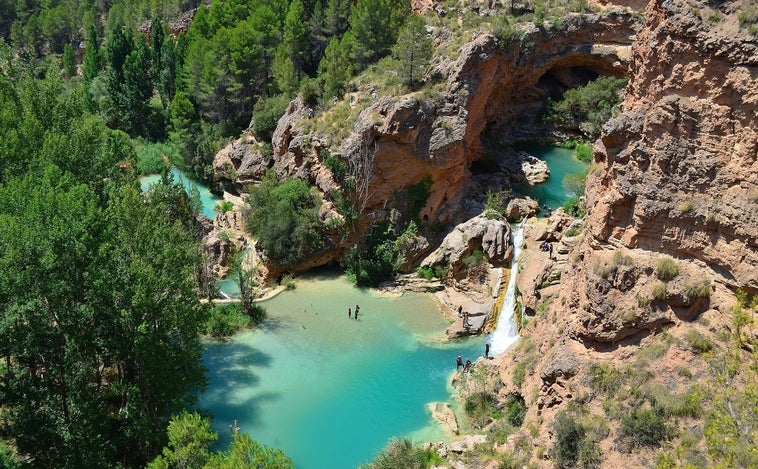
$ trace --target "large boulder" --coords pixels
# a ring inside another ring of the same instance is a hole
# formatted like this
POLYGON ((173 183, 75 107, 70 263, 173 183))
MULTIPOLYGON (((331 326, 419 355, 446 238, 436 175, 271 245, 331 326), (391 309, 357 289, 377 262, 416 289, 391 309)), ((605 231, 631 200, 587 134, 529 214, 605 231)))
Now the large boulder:
POLYGON ((445 265, 453 276, 457 276, 467 268, 466 261, 476 250, 480 250, 489 263, 496 266, 504 265, 509 261, 512 251, 510 226, 506 220, 493 212, 487 212, 456 226, 443 240, 439 248, 422 261, 422 266, 427 267, 445 265))

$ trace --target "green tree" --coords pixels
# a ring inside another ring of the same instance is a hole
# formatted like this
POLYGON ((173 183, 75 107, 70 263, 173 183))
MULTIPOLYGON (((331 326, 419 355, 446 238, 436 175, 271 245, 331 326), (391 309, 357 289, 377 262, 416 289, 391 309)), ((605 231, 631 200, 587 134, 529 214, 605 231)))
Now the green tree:
POLYGON ((137 188, 126 185, 115 194, 102 219, 105 227, 91 277, 93 309, 97 314, 92 331, 93 335, 106 338, 100 356, 114 372, 109 378, 107 389, 108 402, 115 433, 120 435, 117 459, 130 466, 144 464, 147 458, 159 452, 164 443, 165 419, 194 402, 196 392, 205 386, 204 370, 200 362, 201 347, 199 333, 205 322, 207 312, 196 297, 195 271, 201 260, 201 252, 191 232, 185 229, 181 221, 167 215, 177 201, 154 195, 146 202, 137 188))
POLYGON ((218 434, 212 430, 210 421, 195 412, 191 413, 184 411, 182 413, 171 418, 167 427, 168 443, 163 449, 162 453, 147 466, 148 469, 176 468, 195 469, 203 469, 211 456, 210 446, 218 439, 218 434))
POLYGON ((351 43, 352 34, 346 34, 341 41, 334 37, 329 41, 319 66, 319 75, 323 81, 326 96, 340 96, 344 91, 347 82, 353 73, 353 68, 352 61, 349 54, 351 47, 346 45, 351 43))
POLYGON ((297 72, 294 64, 287 49, 284 45, 280 45, 276 51, 272 65, 275 83, 277 89, 291 97, 298 88, 299 80, 297 72))
POLYGON ((598 138, 603 124, 611 118, 614 107, 621 101, 621 91, 626 83, 626 78, 606 77, 600 77, 585 86, 567 90, 559 101, 553 102, 548 102, 548 107, 546 120, 565 127, 579 130, 592 139, 598 138))
POLYGON ((284 22, 282 44, 294 66, 298 76, 303 75, 308 55, 308 40, 306 28, 307 22, 304 6, 301 0, 293 0, 290 4, 284 22))
POLYGON ((65 44, 63 51, 63 61, 64 73, 68 78, 72 78, 76 76, 76 65, 73 47, 71 44, 65 44))
POLYGON ((406 21, 399 33, 397 43, 394 48, 394 52, 400 63, 400 68, 399 73, 401 81, 407 86, 413 87, 423 76, 432 57, 433 51, 433 45, 430 37, 426 30, 426 26, 422 18, 413 14, 406 21))
POLYGON ((109 421, 97 407, 101 383, 97 382, 99 336, 92 334, 95 324, 95 310, 88 302, 88 274, 97 252, 96 240, 102 224, 95 194, 51 165, 42 178, 30 176, 12 181, 0 189, 0 245, 3 253, 0 259, 0 308, 3 312, 0 322, 0 356, 4 365, 0 370, 0 392, 9 421, 9 433, 14 436, 19 452, 33 456, 31 467, 105 467, 114 454, 109 437, 109 421))
POLYGON ((292 462, 282 451, 269 448, 258 443, 245 433, 235 433, 233 440, 226 451, 216 453, 212 453, 210 448, 216 441, 218 436, 211 428, 210 421, 196 413, 185 412, 172 418, 168 426, 168 433, 169 443, 163 450, 162 454, 149 463, 148 469, 168 469, 172 468, 183 469, 294 469, 292 462))
POLYGON ((357 0, 352 9, 349 21, 351 31, 355 40, 355 46, 352 52, 353 57, 359 70, 363 69, 371 63, 388 54, 396 41, 398 31, 403 19, 409 14, 409 2, 402 0, 357 0))
POLYGON ((290 268, 297 265, 308 256, 324 247, 323 224, 318 215, 319 201, 305 182, 299 179, 288 179, 280 182, 273 176, 267 176, 260 185, 252 188, 248 199, 251 207, 251 211, 247 227, 250 232, 258 237, 258 243, 272 263, 283 268, 290 268))
POLYGON ((83 81, 85 95, 89 109, 94 111, 95 107, 94 102, 89 88, 91 84, 100 71, 102 64, 102 59, 100 53, 100 48, 95 25, 92 22, 87 29, 87 36, 85 53, 83 63, 82 81, 83 81))

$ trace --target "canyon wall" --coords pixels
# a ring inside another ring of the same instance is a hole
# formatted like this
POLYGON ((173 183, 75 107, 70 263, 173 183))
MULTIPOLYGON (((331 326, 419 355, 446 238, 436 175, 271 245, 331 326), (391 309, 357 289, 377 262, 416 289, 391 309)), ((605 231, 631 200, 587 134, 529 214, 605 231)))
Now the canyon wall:
POLYGON ((602 167, 588 182, 588 203, 592 208, 589 224, 593 240, 669 254, 676 258, 696 259, 712 270, 722 283, 755 292, 758 288, 758 130, 755 124, 758 110, 758 50, 755 43, 696 16, 687 3, 655 1, 650 3, 645 13, 646 27, 638 36, 632 56, 631 74, 622 114, 607 125, 604 134, 595 147, 597 161, 602 167))
MULTIPOLYGON (((431 75, 443 78, 438 93, 423 90, 401 96, 376 96, 374 88, 364 87, 350 95, 350 110, 360 110, 356 119, 334 124, 353 126, 346 138, 334 141, 311 129, 318 125, 308 122, 328 119, 338 106, 347 106, 347 96, 312 117, 309 108, 299 100, 292 101, 273 134, 273 156, 264 156, 251 133, 231 144, 218 154, 214 163, 217 179, 232 178, 237 187, 260 180, 267 170, 274 170, 280 177, 291 176, 302 178, 318 188, 330 207, 328 193, 340 185, 325 166, 324 153, 340 157, 356 174, 362 187, 360 233, 374 220, 386 218, 392 208, 403 204, 402 195, 412 186, 430 178, 431 185, 427 202, 419 217, 426 226, 456 224, 477 214, 467 203, 471 195, 472 164, 482 158, 484 151, 482 136, 491 129, 502 143, 543 136, 539 116, 546 98, 555 86, 567 88, 602 74, 626 75, 629 64, 631 42, 638 26, 638 16, 624 10, 587 15, 571 14, 558 26, 521 28, 507 45, 490 34, 482 33, 461 48, 457 59, 442 59, 434 65, 431 75)), ((328 262, 339 257, 351 240, 345 240, 319 261, 328 262)))

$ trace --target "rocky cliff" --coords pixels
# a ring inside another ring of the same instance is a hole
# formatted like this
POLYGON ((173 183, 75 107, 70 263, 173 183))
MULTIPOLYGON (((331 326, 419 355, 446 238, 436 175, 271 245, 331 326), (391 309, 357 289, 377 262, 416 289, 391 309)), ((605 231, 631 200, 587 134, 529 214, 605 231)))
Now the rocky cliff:
MULTIPOLYGON (((619 115, 607 123, 595 147, 595 166, 587 185, 588 214, 584 226, 556 262, 550 262, 533 253, 519 285, 530 316, 521 345, 498 360, 502 399, 512 392, 526 397, 527 421, 540 430, 531 450, 518 445, 528 434, 517 433, 506 446, 529 460, 547 454, 546 468, 565 456, 558 414, 570 419, 586 452, 582 457, 577 447, 572 464, 593 467, 709 466, 746 467, 757 463, 756 455, 739 448, 758 437, 753 398, 743 398, 756 383, 754 350, 758 337, 750 319, 750 301, 758 292, 758 178, 756 112, 758 101, 758 49, 753 37, 736 27, 741 3, 710 4, 652 0, 644 11, 645 23, 633 44, 626 97, 619 115), (643 428, 658 435, 646 441, 638 432, 643 428), (547 280, 558 266, 560 282, 547 280), (652 420, 639 423, 640 414, 652 420)), ((527 237, 527 248, 535 247, 537 236, 527 237)))
MULTIPOLYGON (((429 195, 419 217, 426 226, 456 224, 481 212, 481 204, 472 206, 477 174, 491 170, 477 165, 485 151, 485 135, 495 132, 501 144, 543 135, 538 116, 550 92, 582 84, 601 74, 626 75, 630 61, 630 45, 639 20, 634 14, 619 10, 600 14, 568 16, 560 26, 521 28, 506 42, 484 32, 461 48, 456 59, 439 59, 431 73, 441 83, 431 91, 422 91, 400 96, 377 96, 375 88, 368 84, 309 118, 309 108, 298 100, 292 102, 273 135, 273 157, 264 155, 252 135, 247 135, 220 152, 214 163, 217 178, 233 178, 238 187, 258 180, 271 168, 281 176, 292 176, 304 179, 319 188, 328 202, 330 190, 340 186, 324 163, 324 154, 334 155, 345 161, 358 180, 365 184, 361 197, 361 231, 374 220, 387 218, 390 208, 407 206, 407 188, 431 178, 429 195), (341 133, 346 125, 350 127, 344 138, 331 138, 327 132, 313 129, 339 127, 341 133), (344 115, 350 116, 328 125, 323 123, 344 115)), ((334 259, 342 253, 339 248, 332 251, 334 259)), ((444 31, 437 31, 438 38, 444 36, 444 31)), ((512 180, 527 179, 527 174, 512 180)))

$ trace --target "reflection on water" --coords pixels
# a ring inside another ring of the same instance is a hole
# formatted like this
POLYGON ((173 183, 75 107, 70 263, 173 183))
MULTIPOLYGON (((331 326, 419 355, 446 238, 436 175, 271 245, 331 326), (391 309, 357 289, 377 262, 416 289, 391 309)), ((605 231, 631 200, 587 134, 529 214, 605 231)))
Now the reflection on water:
POLYGON ((443 344, 436 341, 448 324, 430 295, 408 293, 398 298, 381 297, 367 290, 356 289, 342 277, 328 275, 299 281, 297 288, 264 303, 270 317, 260 330, 240 335, 228 343, 207 343, 204 362, 209 371, 210 385, 208 391, 200 396, 200 407, 209 410, 215 417, 214 426, 222 437, 229 438, 229 426, 236 418, 241 429, 262 443, 283 449, 302 469, 352 468, 371 459, 393 435, 438 440, 446 438, 427 413, 425 403, 449 399, 448 379, 455 370, 456 355, 474 360, 483 354, 483 339, 443 344), (358 320, 347 317, 347 307, 354 309, 356 304, 361 306, 358 320))

